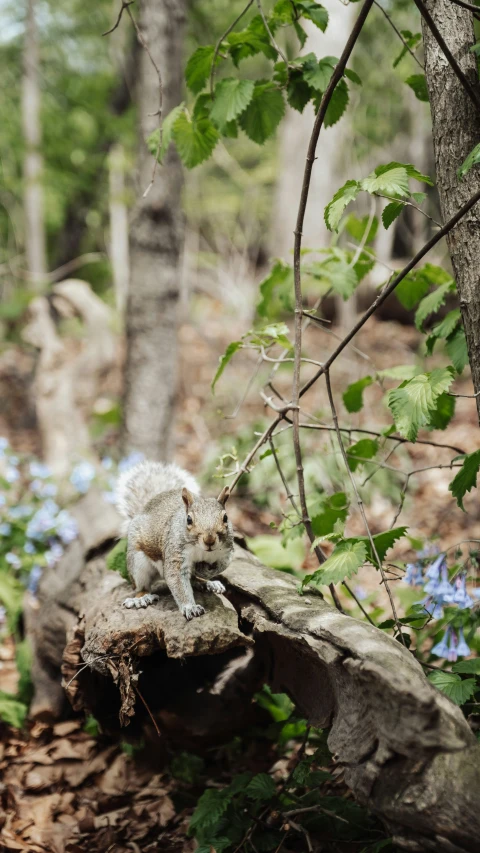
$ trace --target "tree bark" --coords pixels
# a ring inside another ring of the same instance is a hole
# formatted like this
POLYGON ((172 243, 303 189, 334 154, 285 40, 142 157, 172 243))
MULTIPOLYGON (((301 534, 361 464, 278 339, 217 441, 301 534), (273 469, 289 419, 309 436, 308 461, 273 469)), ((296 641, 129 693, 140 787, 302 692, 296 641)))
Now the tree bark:
POLYGON ((40 147, 41 143, 38 33, 35 15, 35 0, 28 0, 23 54, 24 60, 22 95, 22 121, 25 144, 24 175, 25 244, 27 267, 33 288, 39 290, 44 285, 47 268, 45 245, 44 207, 43 200, 42 173, 43 165, 40 147))
MULTIPOLYGON (((163 167, 158 167, 155 182, 146 197, 142 196, 152 178, 153 160, 145 145, 145 139, 158 125, 158 117, 151 115, 157 111, 159 100, 159 83, 157 75, 145 50, 140 50, 137 95, 140 134, 137 191, 139 198, 133 213, 130 235, 130 288, 127 305, 127 351, 125 379, 123 444, 126 450, 138 449, 153 459, 171 459, 171 429, 176 380, 177 322, 177 305, 179 297, 179 263, 183 232, 181 205, 182 174, 178 156, 170 149, 163 167)), ((183 0, 142 0, 139 25, 163 77, 163 117, 181 101, 183 36, 185 11, 183 0)))
POLYGON ((314 726, 329 727, 329 747, 355 796, 384 820, 398 846, 410 851, 443 851, 447 853, 476 853, 480 828, 480 747, 459 708, 429 683, 412 653, 381 630, 339 613, 315 593, 299 596, 296 579, 263 566, 256 558, 238 546, 225 578, 227 597, 203 596, 206 615, 187 624, 167 593, 147 611, 126 611, 119 605, 129 588, 119 575, 106 570, 102 551, 109 550, 119 525, 112 507, 102 510, 100 497, 91 491, 74 509, 81 532, 56 569, 42 576, 38 601, 26 600, 26 626, 34 649, 33 675, 36 691, 31 714, 42 718, 61 714, 63 693, 60 684, 60 665, 64 676, 64 686, 74 707, 91 711, 106 728, 118 730, 118 722, 135 727, 148 720, 145 701, 164 735, 185 745, 230 739, 252 712, 252 695, 263 682, 290 695, 298 710, 314 726))
MULTIPOLYGON (((479 189, 480 174, 478 168, 474 168, 462 179, 458 178, 457 171, 467 156, 480 141, 480 114, 448 62, 426 23, 422 19, 426 76, 431 108, 437 183, 443 220, 447 219, 479 189)), ((480 392, 480 205, 476 204, 447 237, 447 242, 459 295, 460 306, 466 335, 470 365, 475 393, 480 392)), ((477 57, 469 50, 476 41, 472 13, 447 0, 426 0, 425 4, 443 36, 451 52, 472 85, 478 88, 477 57)), ((480 395, 477 399, 477 409, 480 422, 480 395)))

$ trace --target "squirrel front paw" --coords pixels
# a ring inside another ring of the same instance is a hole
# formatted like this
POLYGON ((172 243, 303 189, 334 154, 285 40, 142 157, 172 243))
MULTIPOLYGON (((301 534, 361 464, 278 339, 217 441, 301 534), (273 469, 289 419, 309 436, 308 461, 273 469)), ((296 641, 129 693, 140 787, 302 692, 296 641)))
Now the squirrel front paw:
POLYGON ((225 586, 219 581, 207 581, 206 585, 206 589, 211 592, 218 594, 223 594, 226 590, 225 586))
POLYGON ((189 622, 193 618, 201 616, 205 613, 205 609, 200 605, 195 604, 193 605, 183 605, 181 612, 189 622))
POLYGON ((130 597, 126 598, 123 602, 123 607, 126 607, 128 609, 134 608, 138 609, 141 608, 145 608, 159 601, 159 596, 155 594, 148 593, 140 597, 130 597))

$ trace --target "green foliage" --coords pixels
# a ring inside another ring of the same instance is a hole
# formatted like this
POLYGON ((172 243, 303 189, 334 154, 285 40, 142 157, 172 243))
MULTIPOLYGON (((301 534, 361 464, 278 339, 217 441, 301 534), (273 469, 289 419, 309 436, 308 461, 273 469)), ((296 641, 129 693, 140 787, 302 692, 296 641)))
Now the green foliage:
POLYGON ((260 773, 252 778, 247 786, 246 791, 247 796, 256 801, 265 802, 270 800, 275 796, 276 790, 275 784, 270 776, 265 773, 260 773))
POLYGON ((246 109, 240 117, 239 122, 249 138, 259 144, 263 144, 275 131, 285 112, 285 105, 282 93, 270 82, 256 82, 254 88, 253 95, 246 109))
POLYGON ((186 752, 182 752, 175 755, 170 764, 170 770, 173 777, 187 784, 197 784, 204 769, 205 763, 202 758, 193 754, 186 752))
POLYGON ((312 575, 305 576, 303 583, 304 586, 311 582, 319 583, 325 585, 341 583, 344 579, 352 577, 366 561, 367 557, 367 549, 365 543, 355 539, 347 539, 337 544, 331 556, 326 560, 321 569, 317 571, 312 575))
POLYGON ((429 101, 428 89, 427 88, 426 78, 424 74, 417 74, 409 76, 405 81, 413 91, 418 100, 425 102, 429 101))
POLYGON ((215 46, 201 46, 190 57, 186 65, 185 72, 185 78, 188 87, 193 94, 199 94, 205 86, 207 81, 210 77, 214 54, 215 46))
POLYGON ((243 341, 234 341, 229 344, 224 354, 219 358, 219 365, 211 384, 212 393, 214 392, 216 384, 223 373, 225 368, 233 356, 243 345, 243 341))
POLYGON ((372 384, 373 380, 372 376, 367 376, 349 385, 343 395, 343 400, 346 410, 351 413, 360 411, 363 406, 363 391, 372 384))
POLYGON ((455 673, 472 674, 480 674, 480 658, 475 658, 457 662, 453 664, 452 669, 455 673))
POLYGON ((252 99, 254 92, 255 85, 253 81, 249 80, 243 80, 236 78, 226 78, 217 83, 215 88, 213 105, 210 114, 211 119, 218 129, 223 132, 227 124, 235 120, 245 109, 252 99))
POLYGON ((118 572, 127 582, 129 579, 126 560, 127 548, 127 540, 126 538, 119 541, 108 555, 106 559, 106 564, 108 569, 118 572))
POLYGON ((455 283, 450 277, 449 280, 442 284, 426 296, 421 300, 415 315, 415 324, 417 328, 421 330, 425 321, 429 315, 436 312, 445 304, 448 294, 455 291, 455 283))
POLYGON ((330 496, 322 496, 319 500, 315 502, 314 507, 309 507, 311 518, 312 529, 316 537, 322 538, 332 533, 339 522, 345 522, 348 514, 348 500, 345 492, 338 492, 330 496))
POLYGON ((411 441, 416 441, 419 428, 429 426, 432 416, 437 407, 438 398, 449 388, 453 380, 452 368, 435 369, 430 373, 421 374, 410 380, 405 381, 396 389, 389 392, 388 397, 388 403, 397 428, 401 435, 411 441))
POLYGON ((480 468, 480 449, 470 454, 466 455, 463 459, 463 463, 461 468, 449 486, 449 489, 457 501, 458 506, 464 511, 463 500, 466 493, 476 486, 478 472, 480 468))
POLYGON ((466 338, 463 328, 460 328, 447 337, 446 348, 448 354, 454 367, 458 374, 461 374, 469 362, 466 338))
POLYGON ((422 41, 422 37, 421 33, 417 33, 413 34, 410 30, 401 30, 401 34, 405 42, 405 43, 400 53, 396 58, 393 63, 393 68, 396 68, 400 62, 408 53, 408 48, 413 51, 422 41))
POLYGON ((257 314, 263 318, 271 317, 276 315, 276 307, 274 303, 274 299, 278 300, 283 308, 293 288, 293 268, 282 260, 276 259, 268 276, 262 280, 259 286, 261 299, 257 306, 257 314))
POLYGON ((476 682, 475 678, 469 678, 462 680, 458 674, 444 671, 433 671, 428 676, 428 680, 436 687, 458 705, 463 705, 474 694, 476 687, 476 682))
POLYGON ((472 168, 480 163, 480 142, 473 149, 464 161, 458 170, 458 174, 459 178, 463 178, 472 168))
POLYGON ((378 450, 378 441, 370 438, 365 438, 351 445, 346 451, 350 470, 353 472, 360 466, 364 464, 366 460, 371 460, 376 454, 378 450))
POLYGON ((99 723, 93 715, 89 714, 86 719, 82 730, 92 737, 96 738, 100 735, 101 731, 99 723))
POLYGON ((210 119, 202 117, 197 120, 194 116, 190 118, 185 112, 181 112, 173 126, 172 134, 182 161, 187 168, 192 168, 200 164, 210 156, 219 139, 218 131, 210 119))
MULTIPOLYGON (((374 543, 376 553, 382 562, 385 558, 388 550, 393 547, 394 543, 404 536, 407 530, 406 526, 402 526, 397 528, 393 528, 381 533, 373 535, 372 539, 374 543)), ((376 557, 368 536, 357 537, 357 541, 364 542, 367 549, 367 559, 373 565, 377 565, 376 557)))
POLYGON ((162 140, 159 148, 160 130, 159 128, 152 132, 147 139, 147 145, 152 156, 157 157, 159 163, 162 163, 166 153, 173 138, 173 129, 177 120, 184 110, 184 105, 183 103, 172 109, 170 113, 166 116, 162 124, 162 140))
POLYGON ((24 725, 27 713, 27 705, 19 701, 14 697, 12 695, 0 690, 0 719, 2 722, 15 728, 21 729, 24 725))
POLYGON ((389 203, 384 209, 382 213, 382 221, 385 229, 388 229, 392 223, 396 220, 403 210, 405 204, 401 201, 395 201, 389 203))

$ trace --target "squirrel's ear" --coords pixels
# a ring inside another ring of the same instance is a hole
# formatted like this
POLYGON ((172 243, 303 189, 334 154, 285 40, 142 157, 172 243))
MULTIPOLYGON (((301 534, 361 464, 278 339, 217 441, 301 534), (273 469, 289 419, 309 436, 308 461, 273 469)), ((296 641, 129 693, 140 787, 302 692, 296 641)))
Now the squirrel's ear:
POLYGON ((194 498, 191 492, 185 487, 182 490, 182 498, 185 505, 187 509, 187 511, 192 504, 194 499, 194 498))
POLYGON ((225 486, 216 500, 224 507, 230 495, 230 490, 229 486, 225 486))

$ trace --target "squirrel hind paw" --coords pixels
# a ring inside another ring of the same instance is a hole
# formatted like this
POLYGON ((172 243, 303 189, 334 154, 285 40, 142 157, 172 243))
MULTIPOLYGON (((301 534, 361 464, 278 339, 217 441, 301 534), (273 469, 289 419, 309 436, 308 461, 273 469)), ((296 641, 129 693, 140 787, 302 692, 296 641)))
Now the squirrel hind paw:
POLYGON ((184 605, 181 611, 185 618, 189 621, 194 618, 202 615, 206 612, 202 605, 193 604, 195 605, 184 605))
POLYGON ((218 594, 223 594, 226 590, 225 586, 219 581, 207 581, 206 585, 206 589, 211 592, 218 594))
POLYGON ((122 606, 128 609, 134 608, 138 609, 147 607, 154 604, 159 600, 159 596, 154 594, 148 593, 140 597, 129 597, 124 600, 122 606))

